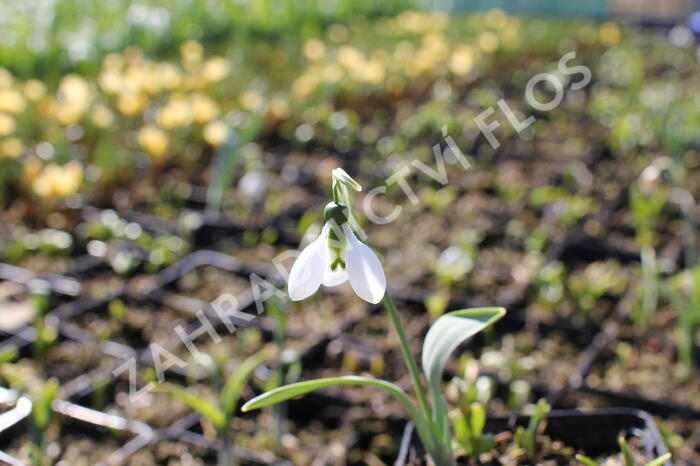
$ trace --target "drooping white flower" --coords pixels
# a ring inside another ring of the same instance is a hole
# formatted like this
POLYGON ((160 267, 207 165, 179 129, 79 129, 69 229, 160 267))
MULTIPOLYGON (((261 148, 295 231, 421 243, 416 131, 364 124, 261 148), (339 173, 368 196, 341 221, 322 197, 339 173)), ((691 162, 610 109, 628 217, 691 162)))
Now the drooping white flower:
POLYGON ((331 287, 349 281, 352 288, 359 297, 368 302, 376 304, 383 298, 386 288, 386 278, 381 263, 373 251, 365 244, 359 241, 346 222, 347 216, 339 213, 344 207, 331 203, 336 211, 325 217, 327 221, 318 237, 303 250, 295 262, 291 270, 288 283, 289 296, 294 301, 302 300, 317 291, 321 284, 331 287))

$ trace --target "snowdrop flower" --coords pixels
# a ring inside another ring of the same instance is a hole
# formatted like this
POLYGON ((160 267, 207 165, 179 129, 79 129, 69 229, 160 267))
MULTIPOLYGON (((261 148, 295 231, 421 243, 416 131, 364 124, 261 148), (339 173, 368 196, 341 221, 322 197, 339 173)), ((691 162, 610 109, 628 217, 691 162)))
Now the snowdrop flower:
POLYGON ((317 291, 321 284, 331 287, 349 281, 354 292, 365 301, 375 304, 382 300, 386 289, 386 278, 381 263, 373 251, 365 244, 358 240, 348 224, 347 208, 332 201, 327 206, 324 212, 325 224, 318 238, 303 250, 295 262, 291 270, 288 283, 289 296, 294 301, 302 300, 317 291))

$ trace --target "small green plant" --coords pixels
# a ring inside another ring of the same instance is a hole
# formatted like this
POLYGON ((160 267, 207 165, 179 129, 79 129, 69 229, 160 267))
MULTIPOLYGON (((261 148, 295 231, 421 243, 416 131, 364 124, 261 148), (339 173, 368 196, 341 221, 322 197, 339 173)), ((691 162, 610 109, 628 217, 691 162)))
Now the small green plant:
POLYGON ((8 345, 0 348, 0 369, 3 365, 11 363, 18 357, 18 349, 14 346, 8 345))
POLYGON ((32 404, 31 425, 31 435, 32 443, 30 447, 32 459, 35 466, 41 466, 45 463, 44 456, 44 439, 46 431, 52 418, 52 404, 58 393, 60 386, 57 379, 52 378, 44 383, 33 400, 32 404))
POLYGON ((658 307, 659 295, 659 281, 660 275, 657 257, 655 249, 651 246, 646 245, 641 248, 640 259, 642 278, 642 283, 639 303, 633 308, 631 316, 635 324, 643 328, 648 327, 651 317, 658 307))
MULTIPOLYGON (((477 458, 495 448, 497 443, 493 434, 484 432, 486 417, 485 405, 490 401, 494 390, 493 380, 486 376, 475 377, 479 367, 476 361, 469 361, 476 364, 468 364, 463 378, 456 378, 451 381, 450 387, 457 387, 461 395, 458 408, 450 412, 454 434, 455 443, 467 454, 477 458)), ((547 416, 551 408, 545 399, 540 399, 534 407, 527 428, 518 427, 514 436, 514 445, 526 452, 528 458, 534 461, 537 457, 537 438, 544 429, 547 416)), ((521 380, 514 380, 511 384, 510 397, 517 399, 520 403, 510 408, 514 411, 521 409, 524 405, 521 394, 527 397, 530 392, 529 384, 521 380), (526 386, 524 392, 521 386, 523 382, 526 386)))
MULTIPOLYGON (((625 437, 624 431, 618 435, 618 444, 623 458, 624 466, 635 466, 632 451, 625 437)), ((671 453, 666 453, 644 464, 644 466, 661 466, 666 462, 671 459, 671 453)), ((581 454, 576 454, 575 459, 585 466, 600 466, 597 462, 591 458, 581 454)))
POLYGON ((619 263, 614 260, 608 260, 604 262, 593 262, 587 265, 583 270, 573 272, 569 277, 567 281, 567 289, 573 300, 576 306, 577 311, 579 318, 585 318, 590 311, 594 309, 596 304, 602 296, 608 293, 618 295, 624 291, 627 284, 627 279, 619 263))
POLYGON ((693 370, 693 335, 700 319, 700 263, 692 270, 688 270, 669 279, 668 287, 668 295, 679 317, 676 325, 678 352, 678 361, 685 377, 689 377, 693 370))
POLYGON ((642 286, 640 292, 640 301, 632 312, 632 318, 635 324, 643 328, 647 328, 651 315, 657 310, 659 295, 659 269, 655 247, 658 241, 657 235, 654 230, 656 220, 666 205, 668 197, 667 191, 659 186, 657 182, 660 171, 656 164, 648 166, 642 173, 637 186, 631 187, 629 191, 630 205, 636 236, 636 241, 640 248, 640 259, 642 278, 642 286))
POLYGON ((485 434, 483 431, 486 421, 486 413, 484 405, 480 401, 475 401, 468 405, 451 413, 451 417, 453 430, 453 434, 457 444, 468 454, 478 458, 481 454, 495 448, 495 442, 492 434, 485 434))
POLYGON ((568 226, 574 225, 584 217, 597 209, 597 202, 591 197, 578 193, 572 194, 562 187, 554 186, 545 186, 533 190, 529 196, 529 201, 532 206, 537 208, 541 208, 549 204, 554 204, 558 206, 556 210, 558 213, 559 220, 563 225, 568 226))
MULTIPOLYGON (((437 319, 430 328, 423 343, 422 358, 423 373, 428 382, 427 389, 423 385, 417 363, 412 353, 396 307, 387 289, 386 278, 380 261, 369 247, 357 239, 349 200, 349 189, 361 190, 360 186, 340 168, 332 171, 333 202, 329 203, 324 212, 326 223, 319 237, 305 248, 297 259, 290 273, 288 286, 290 298, 295 301, 304 299, 316 292, 321 284, 332 286, 348 281, 357 295, 366 301, 375 304, 383 300, 391 323, 398 335, 403 357, 408 368, 417 398, 417 402, 398 386, 388 381, 371 377, 352 375, 305 381, 283 386, 264 393, 245 403, 242 410, 248 411, 276 404, 329 386, 344 385, 373 386, 387 391, 397 399, 412 418, 419 436, 427 452, 435 463, 442 466, 454 465, 453 442, 446 404, 442 391, 442 375, 449 356, 462 342, 493 324, 505 314, 505 309, 496 307, 460 310, 448 313, 437 319)), ((475 410, 472 423, 475 428, 481 426, 480 415, 475 410)))
MULTIPOLYGON (((639 187, 635 186, 631 187, 629 191, 630 206, 635 233, 637 243, 641 246, 654 246, 658 240, 657 235, 654 230, 656 220, 662 212, 667 203, 668 198, 668 194, 666 190, 655 186, 648 186, 650 181, 646 180, 651 177, 648 173, 654 170, 655 164, 645 169, 640 180, 639 187)), ((657 174, 654 178, 658 178, 657 174)))
POLYGON ((117 321, 123 321, 125 317, 126 313, 126 306, 124 302, 120 299, 116 299, 109 302, 107 307, 109 315, 113 319, 117 321))
POLYGON ((567 272, 566 267, 561 261, 552 261, 539 268, 534 278, 534 285, 537 292, 538 300, 539 304, 551 311, 555 311, 564 299, 565 295, 566 274, 567 272))
POLYGON ((35 356, 39 361, 43 361, 46 352, 56 341, 58 336, 55 328, 51 325, 47 325, 45 317, 49 310, 50 302, 51 286, 49 282, 39 279, 34 279, 28 285, 31 300, 36 310, 36 316, 34 323, 35 338, 32 345, 35 356))
POLYGON ((214 175, 207 191, 207 209, 214 211, 219 209, 223 201, 226 188, 231 182, 242 159, 243 147, 254 140, 262 129, 264 124, 267 109, 264 105, 242 125, 237 128, 230 127, 228 130, 229 134, 226 141, 217 150, 214 163, 214 175))
POLYGON ((535 409, 530 418, 527 428, 518 427, 515 434, 515 442, 517 446, 524 449, 527 453, 528 458, 535 461, 537 454, 537 437, 541 434, 544 429, 547 417, 551 408, 545 399, 540 399, 536 404, 535 409))
POLYGON ((202 353, 199 362, 209 369, 213 376, 214 385, 218 393, 218 403, 213 403, 183 388, 167 382, 160 385, 159 390, 168 394, 182 402, 211 422, 215 429, 221 445, 219 452, 218 461, 218 466, 232 466, 237 464, 237 459, 234 453, 234 439, 231 430, 231 425, 241 396, 256 368, 271 356, 269 349, 264 348, 246 359, 224 380, 221 367, 210 357, 202 353))
MULTIPOLYGON (((288 302, 280 300, 273 296, 266 303, 267 312, 275 319, 274 340, 277 352, 277 356, 270 376, 264 385, 266 391, 272 390, 297 379, 301 371, 301 364, 297 354, 292 350, 286 348, 288 332, 288 302)), ((286 415, 285 405, 280 403, 273 406, 273 417, 275 422, 273 434, 274 448, 278 454, 282 449, 281 443, 286 415)))

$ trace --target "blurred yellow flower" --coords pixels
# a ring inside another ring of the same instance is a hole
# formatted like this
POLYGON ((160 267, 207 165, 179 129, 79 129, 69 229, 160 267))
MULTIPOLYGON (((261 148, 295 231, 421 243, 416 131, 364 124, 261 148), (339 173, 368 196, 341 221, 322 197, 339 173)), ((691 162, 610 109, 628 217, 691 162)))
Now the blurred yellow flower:
POLYGON ((469 45, 464 44, 456 46, 451 56, 449 66, 451 72, 458 76, 465 77, 471 70, 475 61, 475 55, 473 47, 469 45))
POLYGON ((124 92, 119 95, 117 102, 117 109, 125 116, 133 116, 141 112, 146 106, 148 102, 148 98, 141 92, 124 92))
POLYGON ((486 13, 486 23, 491 26, 497 28, 504 28, 508 23, 508 17, 504 11, 500 9, 496 8, 486 13))
MULTIPOLYGON (((81 164, 76 161, 71 161, 63 166, 51 164, 46 165, 36 177, 32 180, 32 188, 36 194, 45 199, 52 199, 58 197, 66 197, 78 191, 83 179, 83 169, 81 164)), ((25 170, 27 165, 33 160, 32 164, 39 163, 37 159, 31 159, 25 166, 25 170)))
POLYGON ((337 55, 337 59, 340 64, 346 68, 350 70, 354 70, 359 67, 364 63, 364 57, 363 53, 358 50, 354 47, 345 45, 341 47, 338 51, 337 55))
POLYGON ((200 90, 204 89, 208 85, 208 81, 200 73, 186 74, 181 85, 181 90, 200 90))
POLYGON ((14 80, 10 72, 4 68, 0 68, 0 88, 7 88, 11 86, 12 86, 14 80))
POLYGON ((405 31, 415 33, 424 33, 433 30, 441 30, 446 27, 448 20, 447 16, 443 13, 439 12, 435 13, 427 13, 415 11, 406 11, 398 16, 396 19, 396 23, 399 28, 405 31))
MULTIPOLYGON (((135 93, 144 90, 146 90, 151 87, 148 83, 150 77, 145 68, 144 64, 140 64, 137 66, 130 66, 123 72, 123 82, 122 89, 125 91, 135 93)), ((157 81, 154 85, 158 86, 157 81)))
POLYGON ((324 44, 320 40, 316 39, 312 39, 305 42, 303 49, 303 52, 306 58, 310 61, 320 61, 324 57, 326 48, 324 44))
POLYGON ((109 126, 113 123, 114 119, 114 115, 112 111, 106 106, 102 104, 99 104, 94 107, 91 120, 94 125, 100 128, 105 128, 109 126))
POLYGON ((55 116, 54 113, 58 107, 58 103, 53 96, 47 96, 40 100, 37 104, 37 112, 42 116, 55 116))
POLYGON ((113 52, 106 55, 103 61, 103 68, 108 69, 118 69, 122 67, 124 63, 124 56, 115 52, 113 52))
POLYGON ((406 63, 406 70, 409 75, 413 76, 422 73, 428 72, 434 69, 436 64, 436 56, 429 50, 422 47, 416 54, 412 62, 406 63))
POLYGON ((141 89, 143 90, 151 96, 154 96, 158 94, 162 91, 161 81, 158 78, 158 69, 156 64, 149 62, 143 73, 143 81, 141 84, 141 89))
POLYGON ((340 81, 343 77, 345 73, 342 67, 336 63, 331 63, 326 65, 325 65, 321 71, 321 80, 328 83, 336 83, 340 81))
POLYGON ((24 180, 30 183, 38 176, 41 171, 43 166, 41 161, 35 157, 31 157, 23 163, 23 176, 24 180))
POLYGON ((66 76, 60 81, 58 91, 58 100, 59 104, 55 111, 57 120, 64 125, 68 125, 76 123, 80 120, 90 104, 91 98, 89 86, 86 80, 75 74, 71 74, 66 76))
POLYGON ((402 40, 396 46, 393 53, 392 58, 395 62, 402 63, 409 62, 412 58, 414 54, 415 50, 414 45, 410 42, 406 40, 402 40))
POLYGON ((484 52, 488 53, 492 53, 496 51, 499 45, 499 41, 498 37, 493 31, 487 31, 480 34, 477 38, 477 42, 479 46, 484 52))
POLYGON ((80 76, 75 74, 69 74, 60 81, 58 91, 60 98, 68 102, 86 106, 89 101, 90 95, 89 86, 86 80, 80 76))
POLYGON ((55 194, 59 197, 63 197, 68 196, 76 192, 79 188, 82 182, 83 176, 83 169, 81 164, 76 161, 71 161, 63 166, 63 172, 58 180, 55 181, 54 188, 55 194))
POLYGON ((295 79, 292 85, 292 94, 298 99, 303 99, 309 96, 313 92, 315 88, 318 83, 314 75, 306 73, 302 75, 295 79))
POLYGON ((57 178, 57 175, 55 175, 54 170, 47 170, 51 167, 47 167, 47 168, 43 170, 41 174, 33 181, 32 186, 33 191, 40 197, 47 199, 53 197, 53 180, 57 178))
POLYGON ((615 46, 620 42, 622 35, 621 31, 618 25, 614 23, 606 23, 601 26, 600 31, 600 38, 602 43, 607 46, 615 46))
POLYGON ((188 126, 192 121, 194 116, 189 99, 184 94, 173 94, 165 106, 158 111, 157 118, 157 122, 160 127, 168 130, 188 126))
POLYGON ((434 30, 443 30, 447 27, 449 22, 449 18, 446 13, 441 11, 429 13, 431 28, 434 30))
POLYGON ((124 64, 141 64, 143 61, 143 54, 139 47, 133 46, 128 46, 123 52, 124 64))
POLYGON ((5 140, 0 143, 0 159, 3 158, 15 159, 21 155, 24 148, 23 144, 19 138, 13 137, 5 140))
POLYGON ((285 99, 278 97, 273 97, 270 102, 269 110, 268 115, 271 120, 276 122, 277 121, 283 120, 288 118, 290 110, 289 105, 285 99))
POLYGON ((427 22, 427 16, 419 12, 415 11, 406 11, 397 17, 398 23, 403 26, 406 31, 420 33, 418 32, 423 32, 425 25, 427 22))
POLYGON ((183 80, 181 71, 174 65, 170 63, 162 63, 157 66, 156 75, 160 81, 160 85, 167 90, 173 90, 181 86, 182 80, 183 80))
POLYGON ((230 72, 231 65, 229 61, 222 57, 211 57, 205 62, 201 72, 204 79, 210 82, 217 82, 222 80, 228 76, 230 72))
POLYGON ((46 87, 41 81, 34 79, 29 79, 24 85, 24 94, 28 100, 34 102, 38 101, 44 97, 46 93, 46 87))
POLYGON ((198 41, 190 40, 183 43, 180 48, 180 52, 184 63, 188 66, 193 66, 200 63, 202 59, 203 53, 203 47, 198 41))
POLYGON ((434 61, 442 61, 446 60, 449 53, 449 48, 445 36, 440 33, 430 33, 423 37, 423 49, 432 55, 434 61))
POLYGON ((10 134, 14 131, 16 126, 15 121, 11 116, 1 113, 0 114, 0 136, 6 136, 10 134))
POLYGON ((219 108, 216 102, 206 95, 200 92, 191 94, 190 99, 191 104, 194 115, 194 120, 199 124, 203 124, 208 122, 219 115, 219 108))
POLYGON ((377 85, 383 81, 385 77, 385 68, 383 63, 377 60, 371 60, 358 70, 358 73, 356 73, 360 80, 364 81, 371 84, 377 85))
POLYGON ((241 107, 245 110, 253 112, 259 110, 264 104, 264 99, 262 95, 258 92, 253 90, 247 90, 242 93, 240 99, 241 103, 241 107))
POLYGON ((70 104, 58 104, 54 109, 54 115, 58 121, 62 124, 66 126, 76 123, 82 118, 83 114, 83 109, 78 106, 74 106, 70 104))
POLYGON ((138 140, 140 145, 148 154, 157 159, 161 159, 166 152, 168 145, 168 137, 166 133, 160 129, 151 125, 140 128, 138 135, 138 140))
POLYGON ((518 29, 519 27, 517 23, 514 25, 509 27, 501 31, 500 38, 502 44, 505 48, 510 49, 514 49, 520 45, 520 39, 518 33, 519 33, 518 29))
POLYGON ((102 71, 98 78, 100 87, 108 94, 117 94, 121 91, 122 85, 122 76, 119 71, 107 69, 102 71))
POLYGON ((17 91, 13 89, 2 89, 0 92, 0 112, 4 112, 14 114, 18 114, 22 112, 25 107, 25 100, 21 94, 17 91))
POLYGON ((219 146, 225 142, 228 135, 228 129, 226 125, 223 121, 219 120, 215 120, 207 124, 203 132, 203 136, 206 142, 211 145, 216 147, 219 146))

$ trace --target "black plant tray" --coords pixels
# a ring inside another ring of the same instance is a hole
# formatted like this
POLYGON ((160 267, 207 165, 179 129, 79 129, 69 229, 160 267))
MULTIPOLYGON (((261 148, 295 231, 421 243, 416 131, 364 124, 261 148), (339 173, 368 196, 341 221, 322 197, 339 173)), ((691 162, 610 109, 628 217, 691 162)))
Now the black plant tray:
MULTIPOLYGON (((154 436, 151 428, 143 423, 126 419, 115 415, 97 411, 62 400, 56 399, 52 404, 52 409, 59 418, 61 423, 66 430, 93 438, 97 441, 101 438, 113 437, 119 439, 120 446, 108 456, 102 464, 109 466, 122 464, 133 454, 153 441, 154 436)), ((19 397, 15 406, 0 415, 0 449, 9 444, 12 439, 29 431, 30 419, 32 404, 27 397, 19 397)), ((0 464, 23 465, 20 461, 0 451, 0 464)), ((5 397, 6 401, 11 398, 13 391, 0 387, 0 395, 5 397)))
MULTIPOLYGON (((554 410, 549 413, 544 434, 578 450, 583 450, 589 457, 604 454, 613 454, 619 451, 617 440, 618 434, 623 431, 640 439, 642 448, 648 456, 654 458, 669 452, 650 414, 644 411, 630 408, 605 408, 589 411, 570 409, 554 410)), ((511 414, 509 415, 491 415, 487 419, 484 431, 495 434, 506 431, 512 431, 519 426, 527 427, 529 416, 511 414)), ((420 442, 414 433, 413 424, 409 423, 405 429, 400 452, 396 465, 409 465, 408 458, 422 458, 420 442)), ((672 460, 668 460, 663 466, 673 466, 672 460)))

